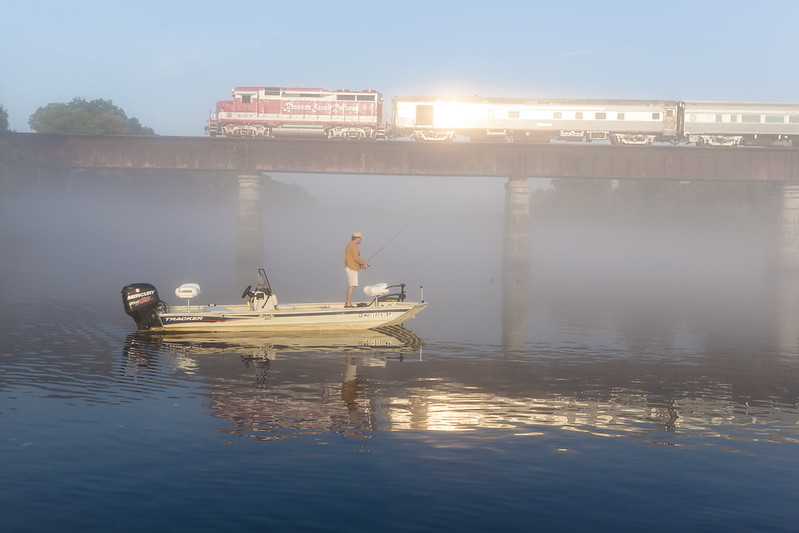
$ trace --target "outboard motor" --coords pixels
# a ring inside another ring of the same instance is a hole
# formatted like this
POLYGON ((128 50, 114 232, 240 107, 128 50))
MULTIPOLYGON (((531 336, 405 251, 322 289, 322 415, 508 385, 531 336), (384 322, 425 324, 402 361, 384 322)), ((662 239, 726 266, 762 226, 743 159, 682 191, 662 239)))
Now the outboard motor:
POLYGON ((155 326, 160 326, 160 322, 156 314, 156 310, 160 302, 160 299, 155 286, 145 283, 137 283, 123 287, 122 292, 122 296, 125 312, 135 320, 138 330, 148 330, 155 326))

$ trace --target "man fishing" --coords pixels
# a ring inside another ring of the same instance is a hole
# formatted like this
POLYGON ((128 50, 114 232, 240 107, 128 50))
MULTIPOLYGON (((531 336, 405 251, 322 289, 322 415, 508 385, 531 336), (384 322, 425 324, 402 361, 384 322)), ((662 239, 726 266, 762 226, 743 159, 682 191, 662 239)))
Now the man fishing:
POLYGON ((347 245, 345 249, 345 270, 348 281, 348 288, 345 307, 354 307, 351 302, 352 297, 355 287, 358 286, 358 269, 366 269, 368 265, 368 261, 361 259, 358 246, 362 240, 362 234, 359 232, 354 232, 351 237, 351 241, 347 245))

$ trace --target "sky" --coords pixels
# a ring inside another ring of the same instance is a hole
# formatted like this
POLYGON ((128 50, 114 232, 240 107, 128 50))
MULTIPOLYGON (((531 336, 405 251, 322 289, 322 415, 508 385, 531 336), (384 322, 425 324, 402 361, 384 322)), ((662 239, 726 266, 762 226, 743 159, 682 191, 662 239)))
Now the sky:
POLYGON ((388 102, 395 95, 474 94, 486 96, 575 97, 698 100, 799 101, 799 0, 634 2, 630 1, 496 1, 492 2, 434 1, 365 2, 361 0, 284 2, 137 1, 131 2, 42 0, 34 4, 0 0, 0 104, 7 110, 11 129, 25 133, 30 115, 49 103, 67 103, 75 97, 108 99, 160 135, 202 136, 209 112, 218 100, 228 100, 232 87, 259 85, 379 90, 388 102))

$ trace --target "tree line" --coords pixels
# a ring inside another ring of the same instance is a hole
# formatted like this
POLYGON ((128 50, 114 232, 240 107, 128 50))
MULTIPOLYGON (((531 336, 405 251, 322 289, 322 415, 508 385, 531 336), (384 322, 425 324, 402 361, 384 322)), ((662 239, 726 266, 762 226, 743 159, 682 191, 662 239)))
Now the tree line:
POLYGON ((546 223, 587 225, 656 226, 675 228, 692 228, 725 229, 730 231, 765 230, 772 228, 779 213, 780 183, 765 181, 750 182, 742 181, 612 180, 586 179, 554 179, 548 188, 534 191, 531 195, 530 217, 533 225, 546 223))
MULTIPOLYGON (((127 116, 124 110, 115 105, 109 100, 102 99, 88 100, 77 97, 68 103, 51 103, 36 110, 29 118, 29 126, 35 133, 102 135, 106 134, 129 135, 154 135, 154 129, 141 125, 138 119, 127 116)), ((5 185, 6 179, 25 167, 25 163, 16 151, 10 148, 0 137, 0 177, 5 185)), ((0 104, 0 135, 10 132, 8 111, 0 104)))
MULTIPOLYGON (((36 133, 102 135, 107 134, 154 135, 154 129, 140 125, 139 119, 128 117, 124 110, 115 105, 110 100, 98 99, 88 101, 82 98, 77 97, 68 103, 51 103, 36 110, 29 118, 29 126, 36 133)), ((0 105, 0 133, 9 131, 7 111, 0 105)))

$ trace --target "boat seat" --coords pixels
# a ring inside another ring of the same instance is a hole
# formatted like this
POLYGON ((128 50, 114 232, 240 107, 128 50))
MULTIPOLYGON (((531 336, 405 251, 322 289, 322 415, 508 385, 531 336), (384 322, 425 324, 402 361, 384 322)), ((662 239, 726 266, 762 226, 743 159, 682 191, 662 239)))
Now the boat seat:
POLYGON ((382 296, 387 294, 390 292, 387 283, 380 283, 373 285, 368 285, 363 288, 364 292, 367 296, 376 297, 382 296))

